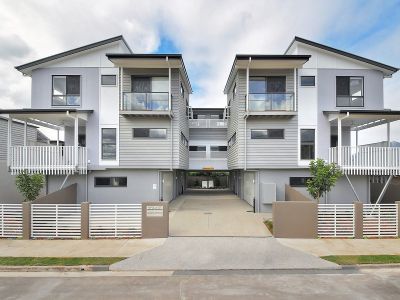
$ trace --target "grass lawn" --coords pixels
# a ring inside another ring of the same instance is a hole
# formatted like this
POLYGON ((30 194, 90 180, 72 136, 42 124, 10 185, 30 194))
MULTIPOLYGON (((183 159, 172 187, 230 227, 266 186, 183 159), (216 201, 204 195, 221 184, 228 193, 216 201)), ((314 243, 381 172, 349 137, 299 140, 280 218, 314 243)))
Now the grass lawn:
POLYGON ((337 256, 322 256, 321 258, 338 264, 340 265, 344 265, 367 264, 385 264, 400 263, 400 255, 341 255, 337 256))
POLYGON ((88 265, 109 265, 125 259, 124 257, 0 257, 0 265, 5 266, 65 266, 88 265))

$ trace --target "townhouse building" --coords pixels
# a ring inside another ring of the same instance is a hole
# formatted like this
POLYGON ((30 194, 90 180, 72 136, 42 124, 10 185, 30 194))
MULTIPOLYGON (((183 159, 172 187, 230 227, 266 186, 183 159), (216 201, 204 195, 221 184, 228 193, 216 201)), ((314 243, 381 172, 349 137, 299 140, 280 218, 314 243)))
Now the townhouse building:
POLYGON ((400 119, 400 112, 384 108, 383 80, 392 76, 399 69, 307 40, 296 37, 282 55, 236 55, 224 91, 227 96, 226 108, 191 108, 189 99, 192 89, 182 56, 178 54, 134 54, 122 35, 31 62, 15 68, 32 79, 31 107, 23 109, 2 109, 0 113, 9 115, 7 138, 7 169, 14 175, 22 171, 44 173, 47 179, 47 192, 50 193, 72 183, 78 183, 78 200, 96 203, 140 203, 146 201, 170 201, 190 188, 228 188, 251 205, 256 212, 270 211, 272 202, 286 200, 285 186, 289 185, 306 195, 305 182, 310 177, 308 166, 312 159, 321 158, 337 164, 345 174, 324 201, 331 203, 350 203, 357 200, 367 203, 380 201, 393 178, 400 174, 400 152, 390 144, 390 123, 400 119), (25 142, 21 145, 14 142, 11 127, 12 120, 17 120, 26 127, 31 125, 51 128, 60 134, 55 145, 33 146, 25 142), (379 125, 387 126, 387 146, 360 145, 357 132, 379 125), (371 183, 382 183, 382 192, 371 195, 371 183))

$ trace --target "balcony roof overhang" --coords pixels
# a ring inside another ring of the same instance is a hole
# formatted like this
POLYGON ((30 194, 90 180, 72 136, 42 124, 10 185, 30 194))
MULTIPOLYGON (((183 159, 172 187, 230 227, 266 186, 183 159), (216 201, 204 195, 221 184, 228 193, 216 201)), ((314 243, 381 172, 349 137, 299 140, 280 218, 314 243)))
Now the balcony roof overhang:
POLYGON ((300 68, 310 59, 311 55, 263 55, 237 54, 234 60, 227 82, 225 86, 224 93, 227 94, 230 87, 236 74, 239 69, 289 69, 300 68))
POLYGON ((0 115, 5 114, 9 115, 10 118, 15 119, 21 121, 25 121, 29 123, 34 125, 46 127, 54 129, 60 129, 66 126, 74 126, 74 120, 77 116, 79 125, 85 125, 87 121, 89 114, 93 113, 93 110, 65 109, 4 109, 0 111, 0 115))
POLYGON ((126 68, 152 68, 156 69, 171 68, 175 68, 180 69, 189 90, 189 94, 193 92, 183 59, 182 54, 118 54, 108 53, 106 55, 111 62, 117 67, 126 68))
POLYGON ((341 110, 337 111, 324 111, 323 113, 327 116, 329 121, 334 124, 334 123, 338 118, 342 118, 342 126, 350 127, 351 131, 357 131, 378 126, 381 125, 400 120, 400 111, 386 110, 341 110))

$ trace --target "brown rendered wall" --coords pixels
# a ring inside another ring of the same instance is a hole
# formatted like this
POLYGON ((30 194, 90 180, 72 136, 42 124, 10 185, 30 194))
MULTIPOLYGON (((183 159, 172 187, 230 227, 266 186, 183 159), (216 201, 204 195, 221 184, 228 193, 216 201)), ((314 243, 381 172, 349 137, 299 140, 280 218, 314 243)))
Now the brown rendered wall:
POLYGON ((142 238, 165 238, 169 236, 169 213, 168 202, 142 202, 142 238), (158 212, 162 212, 162 215, 158 215, 157 216, 158 212), (149 209, 156 208, 156 210, 148 210, 148 206, 149 209))
POLYGON ((285 201, 312 201, 312 199, 307 197, 300 192, 286 184, 285 185, 285 201))
POLYGON ((32 202, 32 204, 76 204, 77 202, 77 185, 76 183, 67 187, 55 192, 51 193, 32 202))
POLYGON ((313 201, 279 201, 273 203, 272 207, 273 221, 273 236, 279 238, 318 238, 318 204, 313 201))

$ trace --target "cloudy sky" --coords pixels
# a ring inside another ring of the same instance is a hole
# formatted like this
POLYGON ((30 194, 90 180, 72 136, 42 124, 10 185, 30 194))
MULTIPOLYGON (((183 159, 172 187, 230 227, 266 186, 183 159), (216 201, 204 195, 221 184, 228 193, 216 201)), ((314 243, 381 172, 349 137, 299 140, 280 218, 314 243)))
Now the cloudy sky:
MULTIPOLYGON (((123 34, 135 53, 182 53, 194 90, 191 100, 192 106, 224 106, 226 100, 222 91, 236 53, 255 53, 282 54, 295 35, 319 42, 391 65, 400 67, 400 0, 360 1, 341 0, 329 1, 263 1, 259 0, 203 1, 189 0, 135 1, 70 0, 66 1, 44 0, 30 1, 0 0, 0 108, 29 107, 30 97, 30 79, 23 76, 12 67, 26 62, 117 35, 123 34)), ((400 110, 400 74, 396 74, 392 79, 385 80, 385 106, 400 110)), ((400 129, 394 133, 400 141, 400 129)))

